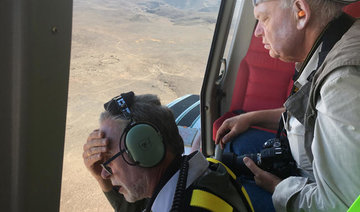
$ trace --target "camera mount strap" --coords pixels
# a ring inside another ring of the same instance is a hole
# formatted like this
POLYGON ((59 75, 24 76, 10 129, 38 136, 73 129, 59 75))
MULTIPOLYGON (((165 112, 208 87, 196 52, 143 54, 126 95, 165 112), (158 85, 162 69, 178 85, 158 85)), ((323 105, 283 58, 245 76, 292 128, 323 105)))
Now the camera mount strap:
POLYGON ((281 136, 285 136, 286 138, 286 131, 284 127, 287 116, 287 111, 283 112, 280 118, 278 129, 276 134, 276 138, 280 139, 281 136))

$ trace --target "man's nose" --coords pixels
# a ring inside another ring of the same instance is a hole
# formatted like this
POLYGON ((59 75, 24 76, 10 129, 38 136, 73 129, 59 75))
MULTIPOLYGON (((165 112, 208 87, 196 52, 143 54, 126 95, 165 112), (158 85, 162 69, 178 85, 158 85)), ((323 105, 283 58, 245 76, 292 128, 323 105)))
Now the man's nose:
POLYGON ((102 168, 101 175, 102 178, 105 179, 109 179, 111 175, 111 174, 107 172, 104 168, 102 168))
POLYGON ((257 38, 258 37, 263 36, 264 32, 262 24, 259 22, 258 22, 255 29, 254 34, 257 38))

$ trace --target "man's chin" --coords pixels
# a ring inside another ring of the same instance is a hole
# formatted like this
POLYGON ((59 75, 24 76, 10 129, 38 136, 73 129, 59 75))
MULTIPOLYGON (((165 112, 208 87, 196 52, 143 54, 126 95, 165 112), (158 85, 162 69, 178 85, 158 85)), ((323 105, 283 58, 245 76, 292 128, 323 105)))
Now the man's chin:
POLYGON ((113 187, 117 189, 116 190, 118 193, 123 195, 127 202, 134 202, 130 200, 132 199, 130 198, 126 189, 123 188, 125 187, 119 186, 115 186, 113 187))
POLYGON ((124 189, 120 192, 120 190, 119 193, 121 193, 124 197, 127 202, 132 203, 133 203, 141 199, 141 198, 136 197, 132 195, 129 195, 128 191, 124 189))
POLYGON ((269 53, 270 57, 278 59, 279 57, 280 59, 280 55, 276 53, 272 50, 270 48, 269 53))
POLYGON ((284 55, 280 55, 280 54, 273 51, 274 50, 269 50, 269 53, 270 57, 277 59, 278 59, 284 62, 288 62, 292 63, 296 61, 298 61, 291 57, 284 57, 284 55))
POLYGON ((132 196, 130 196, 123 194, 126 201, 130 203, 133 203, 141 199, 137 198, 136 198, 132 196))

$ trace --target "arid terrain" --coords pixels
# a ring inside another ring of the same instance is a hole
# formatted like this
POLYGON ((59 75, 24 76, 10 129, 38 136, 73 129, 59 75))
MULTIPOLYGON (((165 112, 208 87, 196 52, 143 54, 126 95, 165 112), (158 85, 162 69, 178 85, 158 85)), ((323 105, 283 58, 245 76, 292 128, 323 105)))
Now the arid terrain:
POLYGON ((98 117, 103 108, 103 103, 120 93, 132 90, 137 94, 151 93, 157 94, 161 99, 164 105, 188 93, 199 93, 201 88, 203 75, 205 70, 216 20, 219 0, 159 0, 155 1, 141 0, 128 1, 124 0, 74 0, 73 21, 72 49, 66 133, 62 183, 61 205, 60 210, 64 212, 95 211, 113 211, 97 184, 83 164, 82 157, 82 149, 88 135, 92 130, 98 127, 98 117))

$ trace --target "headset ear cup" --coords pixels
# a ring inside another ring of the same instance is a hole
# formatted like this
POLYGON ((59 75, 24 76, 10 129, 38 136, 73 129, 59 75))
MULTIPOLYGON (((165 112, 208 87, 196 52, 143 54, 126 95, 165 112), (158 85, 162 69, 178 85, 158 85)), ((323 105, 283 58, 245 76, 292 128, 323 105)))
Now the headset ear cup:
POLYGON ((125 139, 125 144, 128 151, 130 155, 139 166, 144 167, 151 167, 155 166, 162 161, 165 155, 165 147, 162 136, 158 130, 153 126, 147 123, 137 123, 131 127, 127 133, 125 139))

